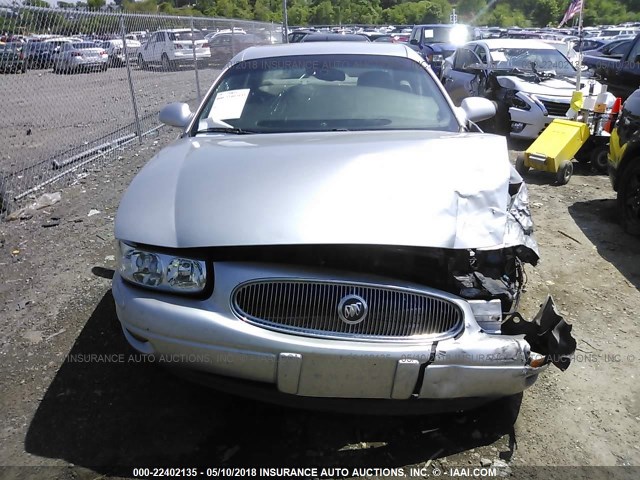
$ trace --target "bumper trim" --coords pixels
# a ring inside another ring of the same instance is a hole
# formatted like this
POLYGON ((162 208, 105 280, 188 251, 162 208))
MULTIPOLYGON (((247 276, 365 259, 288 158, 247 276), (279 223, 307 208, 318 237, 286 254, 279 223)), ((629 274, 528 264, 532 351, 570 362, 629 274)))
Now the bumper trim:
POLYGON ((293 353, 280 353, 278 357, 277 370, 277 386, 279 391, 289 394, 297 394, 299 389, 300 375, 302 367, 302 355, 293 353))
POLYGON ((227 394, 296 409, 342 413, 353 413, 365 415, 419 415, 461 411, 479 407, 503 397, 498 396, 478 398, 433 399, 420 399, 416 398, 402 399, 352 399, 338 398, 304 397, 280 392, 274 386, 267 383, 249 381, 212 374, 207 372, 168 367, 175 374, 190 381, 227 394))

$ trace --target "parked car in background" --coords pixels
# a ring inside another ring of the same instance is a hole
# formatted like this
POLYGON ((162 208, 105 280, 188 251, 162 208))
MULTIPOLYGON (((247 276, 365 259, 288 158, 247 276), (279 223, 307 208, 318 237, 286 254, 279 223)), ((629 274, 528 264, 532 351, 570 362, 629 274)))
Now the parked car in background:
POLYGON ((630 48, 633 41, 633 39, 627 39, 623 40, 614 40, 596 49, 586 52, 583 58, 583 64, 588 68, 597 76, 601 76, 606 75, 606 67, 611 64, 608 62, 603 63, 602 61, 603 57, 607 59, 619 59, 623 57, 630 48))
POLYGON ((597 69, 597 74, 608 86, 609 91, 615 95, 625 99, 640 85, 640 34, 632 40, 630 47, 623 54, 621 58, 602 56, 598 58, 597 69))
POLYGON ((465 408, 525 390, 550 363, 566 369, 576 344, 549 297, 535 322, 526 322, 515 312, 524 282, 524 263, 537 263, 538 255, 524 182, 511 166, 505 138, 480 132, 473 122, 495 114, 495 105, 483 98, 467 99, 456 109, 433 73, 418 54, 405 45, 355 42, 306 43, 248 48, 230 61, 194 114, 185 103, 171 104, 160 112, 160 121, 183 130, 181 137, 145 165, 124 194, 115 219, 115 236, 119 242, 119 264, 111 287, 125 339, 139 352, 178 359, 171 365, 189 378, 260 399, 316 408, 350 408, 388 414, 465 408))
POLYGON ((220 33, 214 36, 209 42, 210 50, 210 60, 213 65, 224 65, 236 54, 250 46, 270 44, 270 42, 263 37, 252 34, 220 33))
POLYGON ((451 55, 462 44, 475 38, 475 33, 473 28, 460 24, 451 25, 439 24, 432 24, 428 25, 418 25, 414 26, 410 35, 409 43, 412 49, 418 52, 423 58, 429 62, 432 68, 438 77, 441 77, 442 66, 444 59, 451 55))
POLYGON ((238 27, 234 27, 233 29, 223 29, 212 32, 210 32, 205 35, 205 39, 209 42, 214 38, 219 35, 229 34, 240 35, 244 35, 248 33, 243 29, 238 27))
POLYGON ((289 33, 288 36, 288 43, 298 43, 306 36, 310 34, 318 32, 315 30, 306 29, 302 29, 300 30, 295 30, 289 33))
POLYGON ((109 40, 102 43, 102 48, 104 48, 107 53, 109 66, 116 67, 126 65, 127 61, 132 62, 136 62, 141 44, 139 41, 126 39, 126 53, 127 57, 125 59, 125 53, 124 42, 120 39, 115 39, 113 40, 109 40))
POLYGON ((106 51, 101 47, 92 42, 83 42, 81 43, 73 43, 62 46, 54 65, 54 73, 73 73, 87 71, 106 71, 108 67, 108 56, 106 51))
POLYGON ((22 51, 22 43, 11 42, 0 45, 0 70, 4 73, 11 72, 16 73, 20 72, 25 74, 27 70, 27 63, 23 52, 22 51))
MULTIPOLYGON (((583 39, 581 47, 583 52, 585 52, 597 49, 611 42, 611 40, 602 38, 594 38, 592 39, 583 39)), ((577 41, 574 46, 574 48, 577 52, 580 48, 580 46, 577 41)))
POLYGON ((621 58, 630 46, 632 42, 633 38, 626 39, 621 39, 608 41, 604 44, 597 48, 588 51, 585 55, 593 57, 598 57, 603 56, 621 58))
POLYGON ((141 68, 146 68, 149 64, 161 65, 165 71, 173 70, 181 65, 192 65, 194 61, 194 53, 196 61, 206 64, 210 63, 210 54, 209 45, 204 36, 199 30, 185 29, 176 29, 158 30, 151 35, 148 40, 140 49, 138 55, 138 63, 141 68))
MULTIPOLYGON (((478 95, 494 100, 498 106, 498 114, 487 127, 496 133, 507 134, 514 138, 526 140, 535 139, 553 119, 566 117, 575 86, 577 70, 567 58, 553 46, 539 40, 527 39, 488 39, 468 43, 456 51, 454 56, 447 58, 441 81, 457 105, 466 97, 478 95)), ((601 86, 597 81, 583 77, 581 90, 587 95, 590 89, 599 93, 601 86)))
POLYGON ((609 145, 609 174, 612 186, 617 193, 617 206, 620 220, 624 229, 631 234, 640 235, 640 88, 630 95, 624 103, 620 116, 612 133, 609 145))
POLYGON ((23 46, 23 52, 27 63, 27 67, 32 69, 41 68, 50 68, 53 66, 54 52, 56 48, 55 44, 51 42, 29 42, 23 46))

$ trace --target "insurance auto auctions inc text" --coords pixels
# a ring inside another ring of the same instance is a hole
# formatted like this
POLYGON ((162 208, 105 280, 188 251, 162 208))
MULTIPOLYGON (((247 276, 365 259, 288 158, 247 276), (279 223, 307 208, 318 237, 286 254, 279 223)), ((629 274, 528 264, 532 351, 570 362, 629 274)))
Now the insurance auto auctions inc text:
POLYGON ((498 468, 486 467, 456 467, 443 470, 437 467, 410 467, 406 469, 402 468, 356 467, 351 468, 339 467, 318 468, 314 467, 302 468, 282 468, 272 467, 270 468, 260 468, 258 472, 260 477, 274 477, 279 478, 286 477, 309 478, 345 478, 364 477, 369 478, 373 477, 390 478, 422 478, 429 477, 434 478, 444 476, 451 478, 474 478, 498 477, 498 468))

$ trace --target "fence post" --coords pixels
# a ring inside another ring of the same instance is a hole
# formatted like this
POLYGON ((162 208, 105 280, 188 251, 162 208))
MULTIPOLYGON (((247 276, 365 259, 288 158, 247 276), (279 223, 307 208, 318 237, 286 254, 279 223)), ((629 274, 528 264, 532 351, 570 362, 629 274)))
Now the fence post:
POLYGON ((121 34, 123 43, 123 50, 127 72, 127 74, 130 91, 135 121, 136 134, 141 145, 142 142, 142 131, 136 99, 132 78, 127 48, 125 24, 124 23, 124 17, 120 15, 121 34))
POLYGON ((282 8, 283 10, 283 43, 289 43, 288 38, 288 15, 287 0, 283 0, 282 8))
POLYGON ((195 72, 196 88, 199 103, 202 100, 201 95, 198 66, 196 51, 196 46, 194 36, 194 21, 191 17, 190 24, 191 32, 192 36, 191 38, 192 44, 192 48, 194 67, 195 72))

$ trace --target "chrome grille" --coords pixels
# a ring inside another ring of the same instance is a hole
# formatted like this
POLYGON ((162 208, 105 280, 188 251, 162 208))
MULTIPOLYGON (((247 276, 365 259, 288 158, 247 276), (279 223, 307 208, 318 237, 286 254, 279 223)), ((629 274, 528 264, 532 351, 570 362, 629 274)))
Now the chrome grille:
POLYGON ((455 303, 447 299, 406 289, 355 283, 309 281, 301 280, 266 280, 248 282, 237 287, 232 294, 232 309, 242 320, 271 329, 304 335, 336 338, 343 337, 371 340, 381 339, 414 340, 419 337, 427 337, 435 339, 455 336, 463 327, 463 313, 455 303), (367 317, 359 323, 352 324, 342 321, 338 313, 338 306, 346 295, 356 295, 362 298, 368 306, 367 317))
POLYGON ((545 107, 547 111, 550 116, 556 116, 565 117, 567 112, 570 107, 569 103, 556 102, 544 100, 540 100, 545 107))

